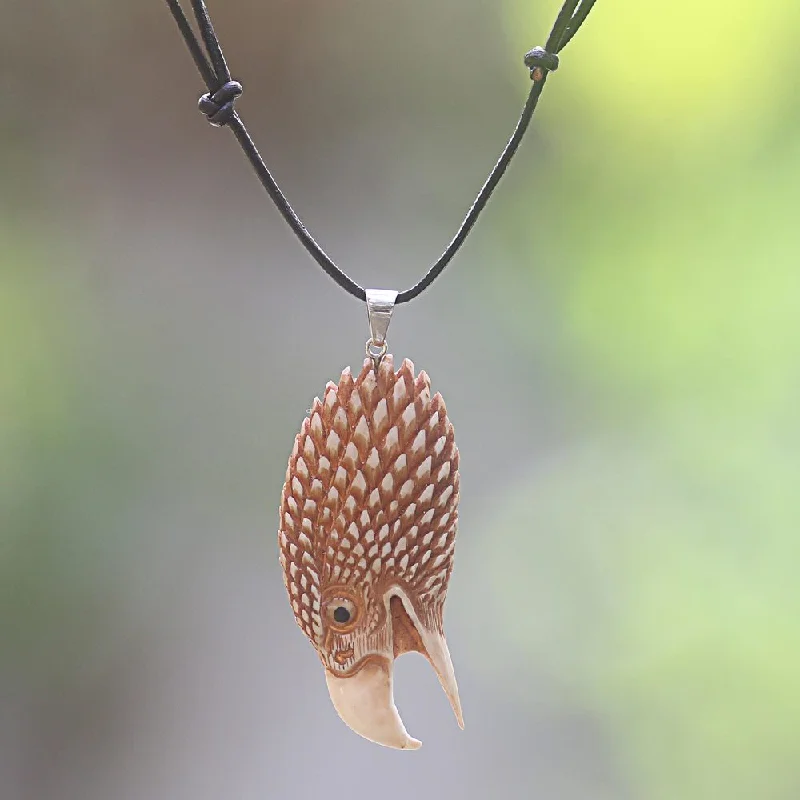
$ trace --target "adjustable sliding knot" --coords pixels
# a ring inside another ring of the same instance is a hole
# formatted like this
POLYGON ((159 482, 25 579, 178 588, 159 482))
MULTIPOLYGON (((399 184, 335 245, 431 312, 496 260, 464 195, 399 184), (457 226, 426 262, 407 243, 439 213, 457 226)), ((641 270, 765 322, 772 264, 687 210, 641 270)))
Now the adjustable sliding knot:
POLYGON ((553 72, 557 70, 559 65, 559 59, 556 54, 547 52, 543 47, 536 46, 525 55, 524 60, 525 65, 530 69, 530 76, 532 80, 539 81, 543 79, 544 75, 548 72, 553 72))
POLYGON ((235 112, 234 103, 235 99, 242 94, 243 88, 241 84, 235 81, 228 81, 222 87, 212 94, 207 93, 202 96, 198 103, 199 110, 203 113, 211 124, 219 127, 230 123, 235 112))

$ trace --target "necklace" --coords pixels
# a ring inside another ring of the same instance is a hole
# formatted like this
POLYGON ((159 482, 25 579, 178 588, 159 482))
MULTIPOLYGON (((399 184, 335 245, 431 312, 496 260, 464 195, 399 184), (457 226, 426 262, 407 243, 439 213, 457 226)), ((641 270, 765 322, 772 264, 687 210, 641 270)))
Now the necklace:
POLYGON ((465 240, 515 154, 530 122, 549 73, 558 69, 558 55, 585 20, 596 0, 565 0, 544 47, 535 47, 523 57, 533 84, 515 130, 451 242, 420 281, 405 291, 364 289, 339 268, 308 232, 265 164, 233 105, 243 86, 232 78, 204 0, 190 0, 200 37, 196 35, 178 0, 165 0, 208 90, 199 100, 199 108, 214 126, 229 126, 272 201, 313 259, 342 289, 366 304, 370 335, 362 368, 356 376, 347 367, 337 383, 328 382, 321 399, 317 397, 295 440, 280 501, 278 543, 285 587, 296 622, 315 648, 323 666, 332 703, 342 720, 355 732, 372 742, 399 749, 417 749, 421 743, 407 734, 393 700, 393 661, 401 654, 414 651, 426 657, 436 673, 462 729, 463 717, 456 679, 443 628, 444 603, 452 570, 458 519, 459 455, 442 395, 432 394, 429 377, 406 358, 396 370, 386 337, 394 306, 414 300, 439 277, 465 240))

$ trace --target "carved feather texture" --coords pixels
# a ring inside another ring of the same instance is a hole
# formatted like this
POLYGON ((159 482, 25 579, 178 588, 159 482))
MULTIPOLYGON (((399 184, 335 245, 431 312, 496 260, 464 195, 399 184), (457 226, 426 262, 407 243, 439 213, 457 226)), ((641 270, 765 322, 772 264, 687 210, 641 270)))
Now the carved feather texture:
POLYGON ((413 363, 405 359, 395 373, 391 354, 384 357, 376 372, 369 358, 356 378, 345 368, 338 384, 328 382, 322 399, 316 399, 296 438, 289 462, 281 500, 278 540, 285 583, 296 621, 329 668, 342 672, 358 664, 360 656, 390 643, 381 640, 386 611, 382 598, 393 585, 402 587, 427 625, 441 630, 442 609, 453 565, 459 490, 458 456, 453 429, 440 394, 431 395, 429 378, 423 370, 415 376, 413 363), (325 609, 332 597, 352 598, 362 614, 357 626, 345 634, 335 630, 325 609))

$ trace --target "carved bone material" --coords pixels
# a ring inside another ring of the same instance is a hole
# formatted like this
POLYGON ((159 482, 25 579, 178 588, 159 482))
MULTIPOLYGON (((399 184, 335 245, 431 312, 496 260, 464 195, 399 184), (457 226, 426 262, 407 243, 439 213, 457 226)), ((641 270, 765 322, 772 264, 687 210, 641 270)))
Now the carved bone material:
POLYGON ((463 721, 455 676, 443 629, 443 609, 453 564, 459 492, 458 451, 441 394, 432 395, 427 373, 414 374, 414 365, 406 359, 395 373, 391 354, 376 362, 367 357, 357 378, 346 368, 338 384, 328 383, 322 399, 316 399, 295 440, 282 493, 278 539, 285 585, 296 621, 315 648, 323 664, 331 700, 343 721, 359 735, 390 748, 417 749, 421 743, 408 735, 393 701, 393 660, 411 650, 423 654, 435 670, 462 729, 463 721))

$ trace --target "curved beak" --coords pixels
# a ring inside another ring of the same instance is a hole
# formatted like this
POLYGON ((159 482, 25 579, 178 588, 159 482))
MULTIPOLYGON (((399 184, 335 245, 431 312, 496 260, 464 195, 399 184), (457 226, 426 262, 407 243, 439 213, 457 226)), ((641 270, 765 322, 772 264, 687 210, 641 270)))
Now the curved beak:
POLYGON ((373 742, 388 747, 407 750, 420 748, 421 742, 408 735, 394 702, 393 691, 393 661, 404 652, 416 651, 425 656, 435 671, 452 707, 459 727, 464 728, 463 716, 452 662, 444 635, 434 628, 422 624, 404 594, 399 591, 391 599, 391 615, 392 635, 389 646, 393 651, 372 654, 362 668, 351 677, 338 677, 326 669, 326 681, 332 702, 341 719, 356 733, 373 742))
POLYGON ((421 742, 408 735, 394 703, 393 690, 392 662, 384 658, 373 658, 352 677, 339 678, 326 670, 326 680, 332 702, 341 719, 355 732, 372 742, 397 749, 419 749, 421 742))

